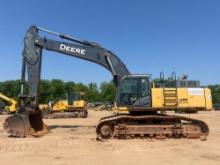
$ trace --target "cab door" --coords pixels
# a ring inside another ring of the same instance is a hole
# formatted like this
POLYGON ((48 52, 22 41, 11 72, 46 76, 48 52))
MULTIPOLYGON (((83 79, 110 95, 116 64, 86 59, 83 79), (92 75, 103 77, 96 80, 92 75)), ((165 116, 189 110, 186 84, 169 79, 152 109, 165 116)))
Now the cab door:
POLYGON ((118 105, 125 106, 149 106, 150 104, 150 93, 149 82, 149 78, 147 77, 140 77, 136 76, 134 77, 130 76, 125 78, 124 78, 117 91, 117 101, 118 105))

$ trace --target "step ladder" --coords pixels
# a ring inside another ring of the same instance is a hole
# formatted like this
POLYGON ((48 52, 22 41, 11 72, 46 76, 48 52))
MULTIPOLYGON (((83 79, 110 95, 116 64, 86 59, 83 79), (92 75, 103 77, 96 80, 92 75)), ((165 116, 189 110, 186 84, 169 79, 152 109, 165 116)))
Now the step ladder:
POLYGON ((174 108, 176 108, 178 105, 178 99, 177 88, 163 88, 163 92, 164 104, 165 107, 174 108))

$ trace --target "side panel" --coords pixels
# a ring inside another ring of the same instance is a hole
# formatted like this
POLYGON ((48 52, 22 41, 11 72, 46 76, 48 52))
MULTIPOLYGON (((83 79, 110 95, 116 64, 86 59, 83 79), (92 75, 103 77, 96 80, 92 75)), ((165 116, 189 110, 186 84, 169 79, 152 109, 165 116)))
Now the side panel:
MULTIPOLYGON (((177 91, 177 97, 178 103, 177 108, 199 108, 208 110, 212 109, 212 105, 211 94, 210 90, 206 88, 178 88, 177 91)), ((151 92, 152 100, 152 108, 168 108, 164 106, 164 101, 163 88, 153 88, 151 89, 152 93, 151 92)), ((171 109, 173 108, 172 106, 171 109)))
POLYGON ((178 107, 185 108, 193 106, 191 105, 191 101, 188 95, 188 88, 178 88, 177 91, 178 103, 178 107))
POLYGON ((204 88, 186 88, 186 89, 188 92, 188 99, 189 107, 206 107, 205 100, 204 94, 205 96, 204 88))
POLYGON ((207 110, 212 110, 213 108, 212 101, 211 90, 209 88, 205 88, 205 94, 206 104, 207 110))
POLYGON ((82 100, 76 100, 78 101, 73 101, 73 105, 71 105, 75 108, 81 108, 85 109, 86 107, 86 103, 87 105, 86 101, 82 100))
POLYGON ((153 108, 159 108, 163 107, 163 92, 162 88, 152 88, 151 91, 152 105, 153 108))
POLYGON ((67 101, 65 100, 60 100, 54 104, 52 108, 52 111, 62 111, 66 109, 67 109, 68 105, 67 101))

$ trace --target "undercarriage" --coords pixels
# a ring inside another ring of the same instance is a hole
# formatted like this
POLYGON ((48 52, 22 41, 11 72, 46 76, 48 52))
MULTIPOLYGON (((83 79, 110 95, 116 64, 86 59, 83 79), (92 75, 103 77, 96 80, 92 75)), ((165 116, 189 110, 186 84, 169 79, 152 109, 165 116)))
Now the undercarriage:
POLYGON ((70 109, 68 110, 69 111, 65 110, 58 112, 43 111, 42 116, 43 114, 43 118, 49 119, 64 118, 87 118, 88 113, 87 109, 70 109))
POLYGON ((201 120, 193 119, 187 117, 170 115, 163 115, 159 114, 157 115, 146 115, 142 116, 122 115, 116 115, 103 118, 100 120, 96 128, 97 140, 105 140, 115 138, 120 139, 143 138, 155 139, 176 138, 181 138, 196 139, 198 138, 205 141, 209 133, 209 129, 207 124, 201 120))

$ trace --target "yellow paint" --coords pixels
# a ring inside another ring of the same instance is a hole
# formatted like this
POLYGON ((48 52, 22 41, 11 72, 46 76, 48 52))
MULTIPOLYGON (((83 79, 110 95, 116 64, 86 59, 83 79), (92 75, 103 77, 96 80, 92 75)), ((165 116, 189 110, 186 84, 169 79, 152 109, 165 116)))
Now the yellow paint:
POLYGON ((205 94, 206 104, 207 110, 212 110, 213 108, 212 101, 211 90, 209 88, 205 88, 205 94))
MULTIPOLYGON (((200 108, 206 110, 211 110, 212 108, 212 104, 211 93, 210 89, 206 88, 178 88, 177 91, 177 108, 200 108)), ((152 107, 155 108, 163 108, 165 107, 164 102, 164 92, 163 88, 152 88, 152 94, 151 92, 152 100, 152 107)), ((172 89, 170 88, 164 88, 167 89, 172 89)), ((174 87, 173 89, 175 89, 174 87)))
MULTIPOLYGON (((82 99, 78 100, 72 101, 74 102, 70 105, 68 105, 68 101, 66 100, 60 100, 55 103, 52 107, 52 111, 63 111, 71 109, 75 109, 80 110, 80 109, 85 110, 87 105, 87 102, 85 100, 82 99)), ((84 94, 84 92, 80 92, 80 95, 83 96, 84 94)))
POLYGON ((6 110, 11 113, 12 113, 16 112, 17 102, 17 101, 4 95, 5 94, 0 93, 0 98, 8 103, 9 104, 5 107, 5 111, 6 110))
MULTIPOLYGON (((204 110, 208 111, 212 110, 212 102, 211 93, 210 89, 206 88, 177 88, 177 93, 177 97, 172 96, 169 98, 176 99, 177 99, 177 105, 173 107, 169 108, 165 105, 164 104, 164 89, 162 88, 152 88, 151 91, 152 103, 152 107, 147 107, 141 110, 146 111, 152 110, 156 112, 159 108, 160 111, 164 109, 165 110, 185 110, 204 110)), ((129 107, 123 106, 119 106, 115 105, 114 108, 114 112, 117 113, 121 114, 125 114, 129 113, 129 107)), ((165 88, 165 89, 167 93, 172 95, 172 90, 175 90, 176 88, 165 88)))
POLYGON ((66 110, 68 106, 68 102, 65 100, 60 100, 56 102, 52 107, 52 111, 62 111, 66 110))
POLYGON ((117 106, 119 107, 116 106, 114 107, 113 108, 113 113, 116 114, 129 114, 129 112, 128 107, 126 107, 122 106, 124 107, 117 106))
POLYGON ((86 102, 85 100, 80 100, 76 101, 73 101, 73 107, 78 108, 85 108, 87 103, 86 102))

